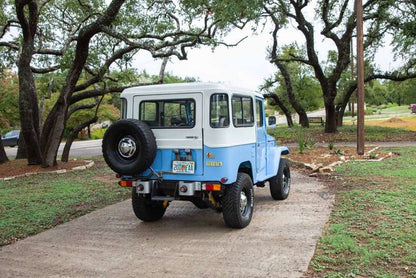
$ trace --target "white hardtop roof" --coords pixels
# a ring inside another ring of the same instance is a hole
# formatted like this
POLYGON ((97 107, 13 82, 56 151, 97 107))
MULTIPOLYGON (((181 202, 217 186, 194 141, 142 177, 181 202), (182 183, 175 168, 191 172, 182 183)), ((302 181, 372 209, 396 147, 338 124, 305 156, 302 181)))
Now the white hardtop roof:
POLYGON ((207 92, 212 93, 212 91, 224 92, 229 93, 242 93, 251 95, 263 98, 262 94, 249 90, 240 88, 218 83, 208 83, 197 82, 193 83, 181 83, 167 84, 153 85, 132 87, 124 90, 122 93, 121 97, 124 97, 138 95, 156 95, 173 93, 177 94, 182 93, 191 93, 200 92, 202 93, 207 92))

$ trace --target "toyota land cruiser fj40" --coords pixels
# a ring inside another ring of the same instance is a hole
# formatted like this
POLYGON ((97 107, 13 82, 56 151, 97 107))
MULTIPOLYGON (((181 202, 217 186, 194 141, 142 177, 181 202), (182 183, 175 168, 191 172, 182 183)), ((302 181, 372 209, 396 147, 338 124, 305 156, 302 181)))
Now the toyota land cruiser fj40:
POLYGON ((290 189, 290 170, 288 161, 280 156, 290 153, 288 148, 276 145, 275 139, 267 134, 264 99, 261 94, 217 84, 205 83, 190 83, 184 84, 158 85, 128 88, 121 94, 122 112, 122 119, 112 124, 105 133, 102 145, 103 155, 107 163, 120 179, 119 184, 125 187, 132 187, 132 204, 135 215, 143 221, 155 221, 161 219, 171 201, 178 200, 190 201, 200 209, 211 208, 223 213, 224 222, 231 228, 243 228, 249 224, 253 215, 254 197, 253 184, 260 188, 268 184, 272 198, 276 200, 283 200, 288 197, 290 189))

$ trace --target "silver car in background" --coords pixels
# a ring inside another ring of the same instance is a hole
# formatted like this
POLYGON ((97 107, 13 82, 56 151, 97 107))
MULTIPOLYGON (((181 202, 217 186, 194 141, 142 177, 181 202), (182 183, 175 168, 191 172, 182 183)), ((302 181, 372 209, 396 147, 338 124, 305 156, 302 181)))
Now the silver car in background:
POLYGON ((8 132, 3 136, 2 137, 2 141, 4 146, 8 146, 13 147, 17 145, 18 145, 18 143, 20 135, 20 130, 13 130, 8 132))

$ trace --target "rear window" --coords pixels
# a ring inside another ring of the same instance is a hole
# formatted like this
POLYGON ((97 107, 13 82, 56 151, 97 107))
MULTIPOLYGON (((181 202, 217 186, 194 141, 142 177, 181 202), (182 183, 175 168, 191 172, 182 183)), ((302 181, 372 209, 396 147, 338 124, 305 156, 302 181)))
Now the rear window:
POLYGON ((192 99, 181 99, 179 100, 156 100, 142 101, 140 104, 139 119, 144 122, 148 124, 151 128, 190 128, 194 127, 195 123, 195 101, 192 99))

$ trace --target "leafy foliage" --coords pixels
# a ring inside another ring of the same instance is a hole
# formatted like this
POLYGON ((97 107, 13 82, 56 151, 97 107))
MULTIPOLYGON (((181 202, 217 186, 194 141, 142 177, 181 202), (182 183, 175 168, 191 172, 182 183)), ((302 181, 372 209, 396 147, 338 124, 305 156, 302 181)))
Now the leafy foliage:
MULTIPOLYGON (((315 110, 323 107, 322 92, 319 84, 315 78, 312 70, 309 66, 291 61, 285 63, 286 68, 290 75, 292 83, 294 94, 299 104, 307 111, 315 110)), ((272 89, 267 90, 273 90, 276 95, 277 94, 281 101, 289 108, 292 113, 296 111, 290 105, 289 98, 283 76, 279 70, 272 79, 265 81, 264 89, 273 86, 273 84, 278 84, 272 89)), ((305 53, 306 50, 296 44, 292 44, 281 47, 278 57, 281 59, 289 59, 294 55, 298 55, 301 53, 305 53)))
MULTIPOLYGON (((335 105, 341 104, 343 113, 350 97, 356 88, 357 83, 348 79, 347 74, 351 60, 351 43, 357 23, 354 7, 354 1, 348 0, 339 1, 333 0, 324 0, 319 2, 307 1, 265 1, 264 6, 265 14, 274 23, 273 42, 270 53, 271 61, 302 63, 313 69, 315 76, 318 80, 322 90, 326 111, 325 132, 336 132, 336 114, 335 105), (280 57, 277 53, 284 48, 278 45, 279 39, 278 35, 281 28, 295 26, 304 38, 306 43, 304 52, 290 53, 289 57, 280 57), (318 40, 330 42, 336 47, 330 51, 326 62, 319 56, 318 40), (313 21, 309 14, 315 14, 313 21), (342 95, 337 94, 341 91, 342 95)), ((404 62, 402 66, 390 72, 381 72, 377 67, 367 71, 366 81, 377 79, 387 79, 401 81, 416 77, 416 64, 414 46, 415 48, 414 17, 415 5, 414 1, 369 0, 363 2, 364 18, 366 29, 364 45, 366 58, 370 60, 375 54, 378 48, 384 44, 384 40, 390 35, 394 38, 395 50, 395 55, 400 55, 404 62), (411 16, 407 15, 412 12, 411 16)))
POLYGON ((18 104, 18 82, 17 75, 13 73, 9 72, 5 72, 0 80, 1 85, 0 88, 0 129, 9 129, 13 127, 18 127, 20 123, 19 117, 18 104))

